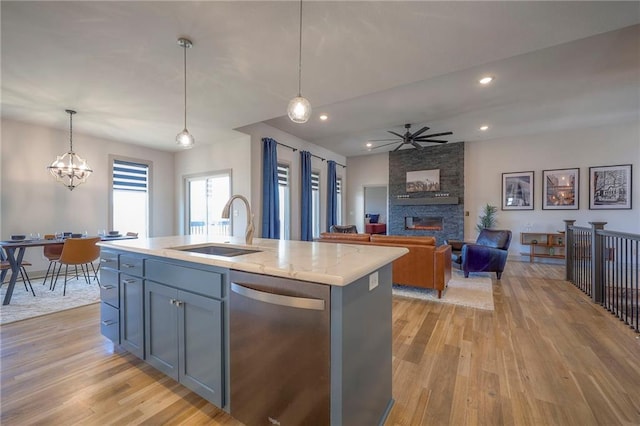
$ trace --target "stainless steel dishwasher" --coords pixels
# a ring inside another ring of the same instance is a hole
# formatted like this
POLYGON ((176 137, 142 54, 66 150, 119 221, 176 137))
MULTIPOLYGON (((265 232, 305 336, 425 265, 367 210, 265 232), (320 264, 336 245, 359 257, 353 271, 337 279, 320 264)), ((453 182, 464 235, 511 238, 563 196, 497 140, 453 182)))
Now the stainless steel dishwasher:
POLYGON ((236 271, 231 271, 230 314, 230 414, 247 425, 328 425, 330 421, 330 286, 236 271))

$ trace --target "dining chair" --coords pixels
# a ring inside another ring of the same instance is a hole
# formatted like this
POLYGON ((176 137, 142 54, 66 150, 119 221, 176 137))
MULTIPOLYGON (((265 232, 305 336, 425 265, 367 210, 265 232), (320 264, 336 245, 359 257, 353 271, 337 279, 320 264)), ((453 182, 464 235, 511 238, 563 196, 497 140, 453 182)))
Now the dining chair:
POLYGON ((63 296, 66 295, 66 286, 68 279, 68 266, 80 266, 86 281, 90 282, 90 278, 89 264, 93 267, 93 262, 100 257, 100 247, 95 244, 101 240, 100 236, 91 238, 68 238, 64 243, 60 258, 56 261, 59 266, 57 270, 56 277, 52 289, 54 291, 63 265, 65 266, 65 279, 64 283, 63 296))
MULTIPOLYGON (((63 247, 63 243, 58 244, 43 245, 43 254, 49 261, 49 265, 47 270, 43 281, 43 285, 45 285, 51 271, 51 277, 50 288, 52 288, 53 280, 53 276, 55 275, 56 261, 59 260, 63 247)), ((55 234, 45 234, 44 237, 45 240, 50 240, 55 239, 55 234)))
MULTIPOLYGON (((29 277, 25 268, 25 266, 31 266, 32 264, 27 261, 22 261, 20 268, 20 274, 26 290, 28 293, 29 287, 33 295, 35 298, 35 293, 33 288, 29 277)), ((4 253, 0 253, 0 271, 11 270, 11 266, 8 260, 5 260, 4 253)), ((2 282, 0 285, 4 283, 2 282)))

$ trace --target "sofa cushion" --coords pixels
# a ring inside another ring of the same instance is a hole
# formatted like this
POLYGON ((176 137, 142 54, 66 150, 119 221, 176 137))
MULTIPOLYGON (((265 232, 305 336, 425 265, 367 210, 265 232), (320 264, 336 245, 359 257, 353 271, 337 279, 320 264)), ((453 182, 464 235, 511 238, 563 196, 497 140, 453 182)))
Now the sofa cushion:
POLYGON ((397 244, 401 245, 404 244, 429 245, 436 246, 436 240, 434 237, 426 236, 408 236, 386 235, 372 234, 370 239, 372 243, 397 244))
POLYGON ((353 233, 330 233, 324 232, 326 233, 321 233, 320 240, 334 240, 334 241, 347 243, 351 241, 356 242, 369 242, 370 238, 370 234, 362 233, 363 234, 353 233))

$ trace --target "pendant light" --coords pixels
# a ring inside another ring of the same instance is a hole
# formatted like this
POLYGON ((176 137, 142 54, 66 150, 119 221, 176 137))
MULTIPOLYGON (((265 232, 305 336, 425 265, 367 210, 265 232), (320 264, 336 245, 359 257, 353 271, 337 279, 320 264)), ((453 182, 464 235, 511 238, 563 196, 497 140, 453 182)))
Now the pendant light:
POLYGON ((184 128, 181 132, 177 134, 176 139, 176 143, 181 147, 185 149, 193 148, 195 141, 193 136, 188 132, 186 124, 187 110, 187 76, 186 57, 186 53, 187 49, 192 47, 192 43, 189 39, 183 38, 178 38, 178 45, 182 47, 184 51, 184 128))
POLYGON ((289 102, 287 112, 290 119, 294 122, 299 123, 303 123, 307 122, 311 114, 311 106, 309 101, 301 95, 301 61, 302 39, 302 0, 300 0, 299 34, 299 61, 298 78, 299 82, 298 87, 298 95, 289 102))
POLYGON ((61 156, 57 156, 56 160, 47 168, 53 176, 70 190, 72 190, 77 186, 85 182, 93 171, 86 162, 73 151, 72 130, 72 118, 76 111, 68 109, 64 110, 69 114, 70 122, 70 148, 68 152, 61 156))

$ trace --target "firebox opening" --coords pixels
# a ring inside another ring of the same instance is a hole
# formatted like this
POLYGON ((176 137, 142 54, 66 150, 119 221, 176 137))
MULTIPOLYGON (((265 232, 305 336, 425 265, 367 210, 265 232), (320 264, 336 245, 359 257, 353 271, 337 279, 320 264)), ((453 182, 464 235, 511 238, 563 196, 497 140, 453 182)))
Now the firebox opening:
POLYGON ((423 216, 419 217, 411 216, 409 217, 405 217, 404 220, 405 230, 418 230, 441 231, 443 228, 443 217, 425 217, 423 216))

